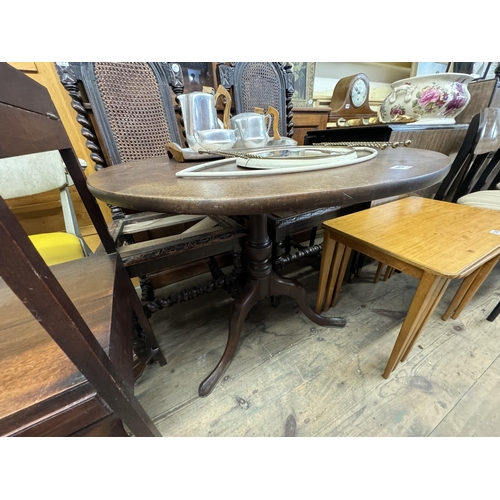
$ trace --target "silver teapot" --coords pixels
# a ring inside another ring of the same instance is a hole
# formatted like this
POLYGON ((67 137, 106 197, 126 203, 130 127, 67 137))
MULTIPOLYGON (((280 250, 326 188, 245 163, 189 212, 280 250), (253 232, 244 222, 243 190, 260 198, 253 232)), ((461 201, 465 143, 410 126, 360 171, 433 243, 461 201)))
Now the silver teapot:
POLYGON ((229 128, 229 115, 231 103, 230 95, 224 87, 220 85, 215 96, 211 92, 199 91, 178 95, 177 100, 180 105, 183 118, 186 135, 186 139, 189 146, 194 152, 204 146, 198 142, 196 131, 204 131, 229 128), (228 123, 226 124, 217 118, 216 102, 223 94, 226 98, 224 113, 224 118, 228 123))

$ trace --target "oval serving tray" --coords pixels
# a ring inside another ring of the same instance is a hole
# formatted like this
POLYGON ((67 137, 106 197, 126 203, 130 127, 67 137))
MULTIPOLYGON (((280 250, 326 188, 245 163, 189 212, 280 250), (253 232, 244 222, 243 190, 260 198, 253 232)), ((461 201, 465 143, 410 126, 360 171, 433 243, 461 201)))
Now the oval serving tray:
POLYGON ((255 169, 279 169, 314 165, 318 166, 324 163, 332 166, 350 159, 356 159, 358 156, 356 150, 350 147, 323 147, 298 146, 290 147, 261 150, 242 155, 236 159, 237 166, 255 169))
POLYGON ((176 173, 176 177, 232 177, 283 174, 319 170, 347 166, 371 160, 377 155, 377 150, 367 147, 342 148, 340 152, 338 147, 324 148, 312 148, 308 146, 299 146, 292 148, 280 148, 275 151, 289 151, 293 149, 295 154, 281 157, 267 154, 273 150, 252 151, 252 153, 244 154, 239 153, 232 155, 225 151, 224 155, 230 157, 223 160, 211 161, 186 168, 176 173), (309 150, 310 154, 301 156, 299 152, 309 150), (220 166, 224 170, 217 170, 220 166), (337 150, 335 155, 332 150, 337 150), (295 151, 298 147, 301 151, 295 151), (212 171, 206 170, 216 168, 212 171))

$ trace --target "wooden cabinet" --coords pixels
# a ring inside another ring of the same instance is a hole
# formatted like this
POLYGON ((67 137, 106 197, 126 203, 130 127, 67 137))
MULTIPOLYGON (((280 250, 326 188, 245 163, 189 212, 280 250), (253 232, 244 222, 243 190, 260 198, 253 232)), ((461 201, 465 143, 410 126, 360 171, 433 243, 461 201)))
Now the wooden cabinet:
POLYGON ((315 130, 322 130, 326 129, 329 114, 331 110, 329 107, 325 106, 319 106, 321 107, 293 108, 293 120, 294 130, 293 139, 297 140, 299 146, 304 144, 304 138, 308 131, 315 130))
MULTIPOLYGON (((305 139, 305 143, 310 145, 322 142, 353 142, 357 141, 368 142, 402 142, 411 141, 411 148, 432 150, 450 156, 457 153, 465 137, 469 124, 441 125, 429 126, 414 124, 395 124, 393 125, 385 125, 331 128, 327 130, 312 132, 305 139)), ((419 195, 432 197, 437 189, 438 184, 422 191, 419 195)))
POLYGON ((368 142, 404 142, 411 139, 411 148, 433 150, 448 155, 458 152, 468 128, 468 124, 462 124, 434 126, 413 124, 394 124, 392 125, 382 125, 351 127, 341 127, 312 132, 305 137, 306 144, 317 144, 321 142, 353 142, 357 141, 368 142))
POLYGON ((408 124, 406 125, 394 125, 390 127, 392 131, 390 137, 390 141, 399 142, 404 142, 411 139, 411 148, 425 149, 439 152, 449 156, 457 153, 465 137, 468 127, 466 124, 459 124, 447 126, 429 126, 408 124))

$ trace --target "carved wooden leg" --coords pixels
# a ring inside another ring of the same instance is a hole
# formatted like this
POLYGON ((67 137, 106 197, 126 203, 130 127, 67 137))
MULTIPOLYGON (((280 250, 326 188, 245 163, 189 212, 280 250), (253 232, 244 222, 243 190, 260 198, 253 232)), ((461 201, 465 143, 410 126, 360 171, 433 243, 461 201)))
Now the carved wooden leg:
POLYGON ((500 258, 500 256, 494 258, 485 264, 480 268, 464 279, 460 287, 457 291, 452 301, 443 315, 442 318, 444 320, 448 319, 451 314, 452 319, 456 319, 463 310, 496 265, 500 258))
POLYGON ((145 313, 142 305, 124 267, 120 260, 117 265, 117 279, 120 279, 125 287, 129 289, 128 300, 132 309, 133 319, 133 347, 137 360, 134 364, 134 380, 137 380, 145 369, 146 365, 152 361, 157 361, 162 366, 166 365, 166 360, 160 348, 155 335, 145 313))
POLYGON ((141 277, 140 278, 140 286, 142 293, 141 300, 144 302, 150 302, 154 301, 155 298, 154 293, 154 289, 148 276, 143 276, 141 277))
POLYGON ((214 388, 217 382, 223 374, 231 362, 234 357, 240 336, 243 323, 251 308, 260 301, 259 281, 251 280, 246 283, 244 290, 231 304, 228 337, 226 347, 222 356, 215 368, 203 381, 199 387, 199 396, 204 397, 208 396, 214 388))
POLYGON ((439 299, 442 295, 444 287, 448 285, 450 280, 433 275, 432 273, 425 272, 421 278, 409 309, 398 336, 383 374, 383 378, 388 378, 406 351, 408 347, 418 335, 428 318, 435 308, 439 299))
POLYGON ((289 296, 296 300, 302 311, 310 320, 322 326, 335 326, 344 327, 347 319, 339 317, 324 317, 314 312, 308 303, 307 292, 298 281, 282 277, 273 272, 271 276, 271 293, 278 293, 289 296))
POLYGON ((222 375, 230 364, 235 354, 244 320, 251 308, 261 300, 272 296, 287 295, 295 299, 298 303, 303 313, 310 319, 316 323, 325 326, 345 326, 345 318, 327 318, 314 313, 307 301, 307 292, 298 281, 280 277, 272 269, 271 259, 272 253, 272 244, 267 231, 267 219, 265 214, 249 216, 249 234, 246 246, 246 253, 248 257, 248 280, 241 294, 236 298, 231 307, 229 324, 228 339, 225 350, 216 367, 199 386, 199 395, 203 397, 209 395, 222 375))

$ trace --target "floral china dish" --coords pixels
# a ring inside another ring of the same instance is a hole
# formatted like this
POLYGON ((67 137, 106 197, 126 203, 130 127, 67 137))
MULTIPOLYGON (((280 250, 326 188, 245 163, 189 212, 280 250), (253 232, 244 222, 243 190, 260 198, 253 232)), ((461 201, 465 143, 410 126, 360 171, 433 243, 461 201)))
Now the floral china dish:
POLYGON ((419 76, 397 81, 392 84, 392 93, 386 97, 379 109, 379 120, 386 123, 397 121, 397 117, 402 115, 409 116, 419 116, 418 124, 455 124, 455 118, 467 105, 470 99, 470 95, 467 86, 473 79, 472 75, 457 73, 443 73, 419 76))

